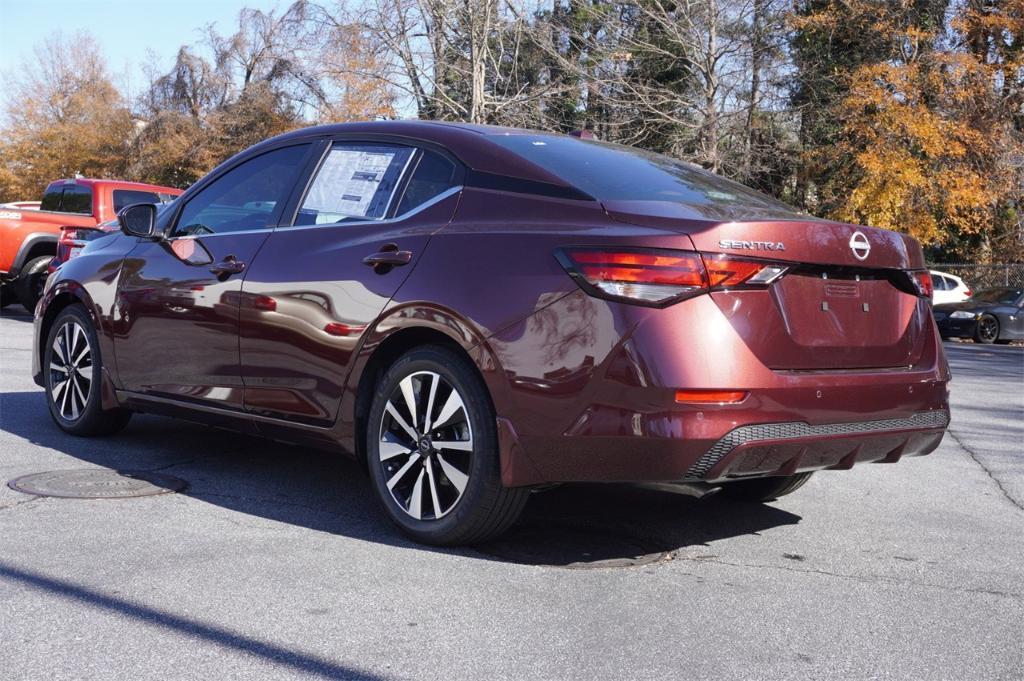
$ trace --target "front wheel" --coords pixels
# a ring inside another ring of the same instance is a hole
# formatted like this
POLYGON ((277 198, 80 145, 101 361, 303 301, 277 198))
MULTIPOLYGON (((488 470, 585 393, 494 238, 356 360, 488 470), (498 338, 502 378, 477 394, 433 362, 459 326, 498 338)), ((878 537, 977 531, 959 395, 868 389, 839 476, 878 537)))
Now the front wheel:
POLYGON ((81 305, 71 305, 60 312, 50 328, 43 354, 43 369, 47 399, 51 416, 60 428, 71 435, 90 436, 111 434, 122 429, 129 421, 132 412, 121 409, 102 409, 100 390, 102 363, 96 333, 89 315, 81 305))
POLYGON ((378 499, 391 519, 408 535, 419 542, 435 545, 471 544, 487 540, 507 530, 519 517, 529 495, 528 489, 506 488, 501 484, 496 421, 487 390, 469 363, 445 347, 429 346, 407 352, 388 369, 376 387, 367 428, 367 463, 378 499))
POLYGON ((770 501, 793 492, 804 485, 811 476, 813 472, 807 472, 789 476, 781 476, 729 482, 723 484, 720 494, 725 497, 736 500, 754 502, 761 502, 770 501))

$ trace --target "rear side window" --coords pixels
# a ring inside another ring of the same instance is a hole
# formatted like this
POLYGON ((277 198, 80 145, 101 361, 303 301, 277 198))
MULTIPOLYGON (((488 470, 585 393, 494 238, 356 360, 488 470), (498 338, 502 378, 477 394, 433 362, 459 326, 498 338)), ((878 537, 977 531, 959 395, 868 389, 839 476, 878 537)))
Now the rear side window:
POLYGON ((142 203, 160 204, 166 202, 162 197, 167 195, 162 195, 155 192, 135 190, 113 190, 113 200, 115 212, 119 212, 125 207, 133 204, 142 203))
POLYGON ((60 185, 48 189, 44 195, 40 208, 41 210, 92 215, 92 191, 90 187, 74 185, 60 185))
POLYGON ((231 232, 264 228, 269 225, 277 205, 285 200, 292 189, 309 145, 305 144, 272 150, 246 161, 220 176, 188 200, 181 212, 173 236, 190 236, 231 232))
POLYGON ((454 186, 456 167, 453 163, 439 154, 429 151, 424 151, 407 186, 402 199, 397 208, 396 214, 400 215, 412 210, 454 186))
POLYGON ((934 274, 932 275, 933 281, 933 286, 935 290, 950 290, 955 288, 950 280, 940 275, 934 274))
POLYGON ((386 214, 402 175, 413 154, 413 148, 396 145, 347 143, 338 143, 331 148, 319 169, 301 205, 295 224, 300 225, 332 224, 348 220, 382 219, 386 214))

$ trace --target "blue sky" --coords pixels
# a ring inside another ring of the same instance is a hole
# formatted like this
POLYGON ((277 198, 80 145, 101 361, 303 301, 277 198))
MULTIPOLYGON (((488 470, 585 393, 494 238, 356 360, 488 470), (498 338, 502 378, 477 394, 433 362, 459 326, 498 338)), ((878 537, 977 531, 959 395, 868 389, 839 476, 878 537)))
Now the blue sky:
POLYGON ((107 57, 109 66, 119 85, 127 87, 132 95, 139 93, 145 84, 142 68, 147 59, 147 49, 156 52, 161 68, 169 68, 180 45, 194 43, 200 39, 200 29, 208 23, 215 23, 222 34, 232 32, 240 10, 246 6, 264 10, 287 7, 287 0, 0 0, 0 91, 4 91, 8 75, 21 64, 22 58, 32 58, 34 46, 57 30, 68 36, 82 30, 90 32, 107 57))

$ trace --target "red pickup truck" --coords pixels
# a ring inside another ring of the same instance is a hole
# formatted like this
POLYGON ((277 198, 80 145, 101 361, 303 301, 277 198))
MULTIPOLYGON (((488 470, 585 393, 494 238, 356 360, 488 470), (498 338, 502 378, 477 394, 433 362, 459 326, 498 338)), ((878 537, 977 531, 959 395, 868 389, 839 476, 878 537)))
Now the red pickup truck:
POLYGON ((61 227, 92 227, 114 218, 119 210, 134 203, 166 203, 182 193, 180 189, 125 181, 91 179, 67 179, 53 182, 46 189, 39 209, 20 209, 7 206, 0 207, 0 307, 16 301, 33 311, 42 289, 50 262, 56 253, 61 227))

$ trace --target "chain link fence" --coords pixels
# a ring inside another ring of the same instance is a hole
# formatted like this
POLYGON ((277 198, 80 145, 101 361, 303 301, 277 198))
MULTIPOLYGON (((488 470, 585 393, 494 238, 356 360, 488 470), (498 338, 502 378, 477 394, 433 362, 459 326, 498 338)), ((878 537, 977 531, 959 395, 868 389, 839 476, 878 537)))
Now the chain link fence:
POLYGON ((964 263, 929 263, 929 269, 958 276, 973 290, 977 290, 992 287, 1010 286, 1024 288, 1024 264, 995 264, 987 265, 964 263))

